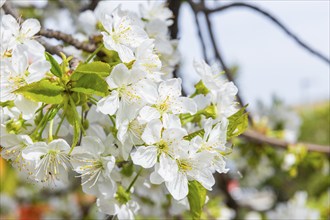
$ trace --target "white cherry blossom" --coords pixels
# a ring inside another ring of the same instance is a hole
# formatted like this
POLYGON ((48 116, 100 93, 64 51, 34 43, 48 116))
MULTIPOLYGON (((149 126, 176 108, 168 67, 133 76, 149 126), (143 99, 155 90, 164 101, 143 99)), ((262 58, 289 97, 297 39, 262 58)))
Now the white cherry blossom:
POLYGON ((114 115, 120 106, 120 101, 134 104, 141 105, 148 100, 151 95, 149 92, 154 89, 154 85, 150 81, 142 80, 144 75, 140 72, 133 69, 129 70, 124 64, 117 64, 113 69, 110 75, 106 80, 111 90, 111 94, 108 96, 103 98, 98 102, 97 106, 97 110, 105 114, 114 115))
POLYGON ((116 215, 119 220, 134 219, 134 215, 140 208, 137 202, 131 200, 125 203, 117 200, 116 197, 101 197, 97 199, 97 205, 100 211, 109 215, 116 215))
POLYGON ((26 20, 20 25, 14 17, 10 15, 3 15, 1 21, 1 32, 6 32, 6 36, 4 39, 7 46, 6 50, 9 51, 16 48, 17 45, 22 44, 32 48, 37 44, 42 47, 42 46, 32 38, 39 32, 41 27, 39 21, 36 19, 28 19, 26 20))
POLYGON ((141 4, 140 6, 140 10, 142 17, 143 18, 149 20, 147 21, 151 21, 157 19, 158 19, 164 22, 167 22, 165 23, 169 26, 174 22, 170 19, 173 17, 173 13, 172 12, 169 8, 165 7, 165 3, 161 2, 147 2, 149 3, 145 5, 141 4))
POLYGON ((27 147, 33 144, 33 142, 29 136, 27 135, 6 134, 1 136, 1 147, 3 147, 2 152, 1 150, 1 155, 4 159, 13 161, 12 162, 13 166, 17 167, 19 170, 23 170, 26 172, 31 172, 30 167, 31 169, 31 164, 22 157, 22 151, 27 147))
POLYGON ((123 62, 127 63, 135 59, 134 54, 134 49, 140 46, 142 42, 148 38, 148 36, 144 30, 140 26, 135 23, 133 18, 128 15, 121 16, 118 8, 112 15, 105 15, 102 23, 107 32, 102 32, 105 47, 110 50, 114 50, 117 51, 120 58, 123 62))
POLYGON ((1 65, 7 65, 7 67, 1 68, 3 71, 1 75, 1 100, 2 102, 10 100, 14 100, 17 96, 13 92, 17 89, 28 84, 41 80, 44 76, 46 72, 50 70, 50 64, 46 60, 42 60, 29 64, 28 61, 27 49, 25 45, 18 45, 14 51, 11 60, 1 65))
POLYGON ((164 114, 173 114, 188 113, 192 114, 196 113, 197 107, 195 103, 192 99, 185 97, 181 97, 181 79, 170 79, 160 83, 158 90, 152 94, 153 105, 143 107, 140 112, 140 120, 148 122, 154 119, 159 118, 164 114))
POLYGON ((62 139, 54 140, 48 144, 44 142, 37 142, 29 146, 23 150, 22 155, 24 159, 35 163, 35 171, 34 175, 36 180, 45 183, 53 183, 53 185, 57 181, 64 183, 68 183, 68 173, 71 167, 68 154, 70 147, 66 141, 62 139))
POLYGON ((109 154, 107 147, 102 142, 99 138, 90 136, 86 136, 82 140, 81 146, 77 146, 73 151, 71 161, 73 167, 76 172, 79 173, 82 181, 82 186, 85 193, 94 195, 113 196, 116 190, 116 183, 112 180, 111 176, 111 172, 115 165, 115 157, 109 154))

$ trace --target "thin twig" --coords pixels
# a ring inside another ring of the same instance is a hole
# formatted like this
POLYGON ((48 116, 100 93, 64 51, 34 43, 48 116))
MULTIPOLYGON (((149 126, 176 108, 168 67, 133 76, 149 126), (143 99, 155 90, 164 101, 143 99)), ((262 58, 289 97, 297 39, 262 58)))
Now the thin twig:
POLYGON ((311 47, 304 42, 295 34, 290 30, 281 22, 274 16, 268 12, 254 5, 248 3, 238 2, 233 3, 214 8, 215 9, 209 9, 204 6, 201 4, 194 4, 193 2, 189 1, 191 5, 195 8, 196 11, 202 11, 207 15, 227 10, 227 9, 240 7, 245 8, 247 8, 257 12, 263 15, 269 19, 280 28, 299 45, 308 51, 315 56, 330 65, 330 61, 327 57, 311 47))

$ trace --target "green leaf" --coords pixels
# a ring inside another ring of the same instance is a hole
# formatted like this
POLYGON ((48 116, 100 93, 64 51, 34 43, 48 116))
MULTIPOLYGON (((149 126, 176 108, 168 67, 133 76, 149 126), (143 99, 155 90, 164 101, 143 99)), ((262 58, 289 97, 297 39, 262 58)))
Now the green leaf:
POLYGON ((209 93, 210 92, 209 90, 205 85, 201 79, 194 87, 196 88, 196 94, 203 94, 205 95, 209 93))
POLYGON ((55 76, 59 77, 62 77, 62 73, 60 65, 58 63, 53 57, 50 53, 46 52, 46 58, 51 64, 51 70, 50 68, 51 74, 52 72, 55 76))
POLYGON ((108 85, 104 79, 98 75, 96 74, 84 74, 86 75, 82 75, 76 82, 73 82, 71 91, 84 93, 90 95, 96 95, 103 96, 107 95, 108 91, 108 85))
POLYGON ((204 129, 201 129, 196 131, 192 133, 191 133, 186 136, 184 136, 185 141, 186 140, 190 140, 189 141, 193 139, 193 138, 197 136, 201 136, 202 137, 205 133, 204 129))
POLYGON ((86 74, 96 74, 102 77, 106 77, 106 76, 110 75, 110 65, 106 63, 98 61, 94 62, 88 63, 83 63, 78 66, 74 72, 75 75, 75 73, 86 74))
POLYGON ((65 114, 67 119, 69 123, 73 126, 74 130, 72 145, 72 147, 76 146, 79 140, 81 130, 80 129, 81 124, 80 122, 80 118, 76 108, 76 106, 72 98, 69 95, 68 99, 69 99, 67 104, 64 107, 65 114))
POLYGON ((206 190, 200 183, 194 180, 195 181, 189 181, 189 185, 188 183, 189 190, 188 199, 190 207, 190 212, 194 220, 199 219, 200 219, 202 212, 203 207, 205 203, 207 191, 206 190))
POLYGON ((29 99, 37 102, 41 102, 49 104, 61 104, 63 101, 63 96, 64 88, 51 82, 47 80, 40 80, 42 81, 35 82, 22 87, 16 90, 15 93, 21 94, 25 97, 29 99))
POLYGON ((247 105, 246 105, 234 114, 232 115, 228 118, 229 122, 227 132, 227 139, 230 139, 237 136, 241 134, 247 129, 248 125, 248 115, 245 111, 247 105))
POLYGON ((9 101, 1 102, 0 103, 0 107, 6 107, 11 108, 15 106, 14 101, 10 100, 9 101))

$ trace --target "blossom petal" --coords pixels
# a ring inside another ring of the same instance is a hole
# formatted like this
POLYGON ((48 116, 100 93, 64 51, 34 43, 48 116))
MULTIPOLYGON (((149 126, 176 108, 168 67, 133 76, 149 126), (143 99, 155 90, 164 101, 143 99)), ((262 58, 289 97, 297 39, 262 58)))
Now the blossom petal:
POLYGON ((155 164, 155 168, 154 172, 151 173, 150 178, 150 182, 153 184, 160 184, 164 182, 164 180, 158 173, 159 168, 159 164, 157 163, 155 164))
POLYGON ((24 21, 21 27, 21 31, 23 35, 27 38, 29 38, 33 36, 39 32, 41 27, 40 22, 36 19, 28 19, 24 21))
POLYGON ((105 97, 98 101, 97 106, 97 110, 106 115, 106 114, 113 115, 117 110, 119 106, 119 99, 118 92, 116 91, 112 91, 110 96, 105 97))
POLYGON ((66 151, 70 150, 70 147, 68 143, 63 139, 56 139, 49 143, 48 148, 49 146, 49 149, 59 150, 62 151, 66 151))
POLYGON ((4 30, 9 30, 13 35, 17 35, 19 31, 19 25, 17 21, 12 15, 7 14, 2 16, 1 23, 4 28, 4 30))
POLYGON ((117 206, 116 201, 114 197, 107 198, 105 197, 99 197, 97 200, 97 206, 101 212, 105 213, 109 215, 116 215, 119 209, 118 204, 117 206))
POLYGON ((51 66, 50 63, 44 60, 40 61, 38 61, 33 63, 29 66, 28 70, 30 74, 29 75, 26 79, 26 82, 29 84, 33 82, 39 81, 40 80, 44 77, 46 72, 50 70, 51 66))
POLYGON ((177 161, 170 158, 170 157, 164 154, 161 154, 159 159, 160 165, 158 170, 158 174, 166 181, 170 181, 173 180, 173 179, 178 172, 178 166, 176 162, 177 161))
POLYGON ((215 184, 215 180, 213 176, 211 171, 208 169, 204 169, 199 171, 197 176, 195 176, 195 179, 199 182, 208 190, 212 190, 212 186, 215 184))
POLYGON ((121 64, 116 65, 111 72, 110 76, 108 76, 106 80, 111 90, 112 89, 117 88, 123 85, 127 85, 131 82, 132 78, 132 77, 129 70, 128 69, 125 64, 119 63, 121 64))
POLYGON ((184 173, 180 172, 177 172, 177 173, 172 181, 165 182, 165 184, 167 188, 175 200, 180 200, 184 198, 188 195, 188 181, 187 177, 184 173))
POLYGON ((102 142, 98 137, 92 136, 87 136, 82 138, 81 147, 82 148, 87 152, 92 155, 97 156, 103 153, 105 149, 105 148, 102 142))
POLYGON ((155 119, 156 119, 160 118, 160 114, 158 110, 152 107, 148 106, 145 106, 140 110, 138 119, 140 123, 145 124, 143 123, 147 123, 155 119))
POLYGON ((148 123, 142 135, 142 137, 143 141, 149 145, 157 143, 161 138, 161 130, 163 125, 159 119, 156 119, 148 123))
POLYGON ((157 160, 157 147, 153 146, 147 146, 149 147, 140 146, 142 147, 138 147, 136 151, 131 153, 132 160, 134 164, 139 165, 145 168, 150 168, 154 166, 157 160))
POLYGON ((37 161, 41 159, 39 158, 43 155, 47 154, 48 150, 48 147, 46 143, 44 142, 37 142, 32 145, 31 145, 22 151, 22 155, 24 159, 33 161, 37 161))

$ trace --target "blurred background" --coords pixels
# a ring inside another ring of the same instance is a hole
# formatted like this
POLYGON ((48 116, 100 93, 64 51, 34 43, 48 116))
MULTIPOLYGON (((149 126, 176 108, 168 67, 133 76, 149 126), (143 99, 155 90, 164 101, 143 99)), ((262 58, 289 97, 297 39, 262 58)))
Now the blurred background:
MULTIPOLYGON (((235 81, 244 104, 249 104, 248 109, 254 120, 252 129, 268 137, 286 141, 288 146, 282 148, 266 143, 255 143, 246 138, 235 140, 233 152, 227 157, 231 172, 227 175, 217 175, 217 186, 209 196, 209 201, 203 212, 203 219, 329 219, 330 192, 329 159, 328 154, 308 150, 304 144, 294 144, 298 142, 306 142, 330 147, 330 106, 329 102, 330 86, 330 0, 310 1, 275 1, 259 0, 243 2, 259 8, 273 16, 304 43, 324 56, 325 60, 312 54, 300 45, 269 18, 258 12, 247 7, 236 7, 213 13, 209 16, 214 33, 214 37, 222 58, 235 81)), ((99 214, 94 204, 96 199, 83 194, 80 189, 71 188, 53 192, 46 190, 39 191, 34 185, 24 182, 6 161, 0 158, 0 189, 1 201, 0 219, 106 219, 107 217, 99 214)), ((184 91, 188 94, 193 92, 193 86, 199 79, 193 68, 193 60, 206 57, 209 63, 220 72, 224 68, 216 57, 207 26, 205 14, 193 10, 193 6, 202 6, 201 1, 168 1, 167 4, 173 7, 175 23, 178 29, 174 35, 179 39, 178 48, 181 58, 176 74, 183 79, 184 91), (196 14, 205 48, 203 49, 196 23, 196 14)), ((56 1, 38 0, 10 0, 24 18, 35 17, 39 19, 44 27, 62 31, 79 37, 79 9, 95 1, 61 0, 56 1)), ((138 4, 149 4, 149 1, 103 1, 102 6, 111 11, 122 3, 122 8, 138 12, 138 4)), ((189 217, 179 204, 174 204, 175 208, 169 206, 169 217, 176 219, 184 219, 189 217)), ((203 3, 203 7, 210 9, 232 4, 239 1, 208 0, 203 3)), ((158 218, 142 214, 139 218, 158 218)), ((58 40, 53 40, 49 43, 58 44, 58 40)), ((147 200, 145 206, 153 206, 147 200)))

